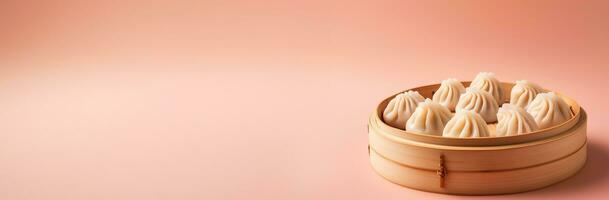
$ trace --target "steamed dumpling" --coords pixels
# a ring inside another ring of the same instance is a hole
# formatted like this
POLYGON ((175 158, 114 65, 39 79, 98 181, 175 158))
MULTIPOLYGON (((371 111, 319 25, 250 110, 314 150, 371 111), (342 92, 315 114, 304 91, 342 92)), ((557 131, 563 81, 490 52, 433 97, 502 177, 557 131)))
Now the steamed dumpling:
POLYGON ((458 137, 462 138, 477 137, 490 137, 490 132, 486 123, 482 117, 477 113, 473 111, 467 110, 457 111, 457 112, 453 117, 446 125, 443 131, 443 136, 448 137, 458 137))
POLYGON ((532 102, 528 105, 527 110, 533 117, 537 123, 540 129, 548 128, 561 123, 569 119, 572 115, 570 111, 570 107, 562 98, 558 96, 553 92, 543 93, 538 94, 532 102))
POLYGON ((425 101, 419 104, 415 111, 412 115, 408 120, 406 124, 406 131, 441 136, 443 131, 444 127, 449 120, 452 116, 452 113, 445 107, 427 98, 425 101))
POLYGON ((433 101, 438 103, 448 108, 452 111, 454 111, 460 97, 461 93, 465 92, 465 87, 456 79, 453 78, 442 81, 440 88, 434 93, 433 97, 433 101))
POLYGON ((481 90, 485 91, 492 95, 492 96, 498 104, 499 104, 503 103, 504 93, 500 82, 495 78, 495 74, 490 72, 480 72, 475 78, 470 85, 470 87, 477 88, 481 90))
POLYGON ((498 105, 494 98, 487 92, 477 88, 473 88, 469 87, 464 94, 462 94, 456 107, 456 111, 458 112, 462 110, 470 110, 480 114, 483 119, 487 122, 494 122, 497 120, 496 115, 498 109, 498 105))
POLYGON ((406 122, 411 115, 414 111, 420 102, 424 101, 424 97, 420 95, 417 91, 406 91, 408 92, 401 93, 395 96, 388 104, 383 113, 383 121, 393 127, 401 129, 405 129, 406 122))
POLYGON ((511 91, 510 104, 518 106, 522 108, 526 108, 530 102, 532 102, 536 95, 543 92, 543 89, 539 86, 538 85, 528 81, 524 80, 518 80, 520 81, 516 81, 516 85, 513 87, 511 91))
POLYGON ((499 110, 497 115, 498 121, 496 128, 496 136, 511 136, 523 134, 532 132, 538 129, 538 126, 533 116, 520 107, 512 104, 503 104, 499 110))

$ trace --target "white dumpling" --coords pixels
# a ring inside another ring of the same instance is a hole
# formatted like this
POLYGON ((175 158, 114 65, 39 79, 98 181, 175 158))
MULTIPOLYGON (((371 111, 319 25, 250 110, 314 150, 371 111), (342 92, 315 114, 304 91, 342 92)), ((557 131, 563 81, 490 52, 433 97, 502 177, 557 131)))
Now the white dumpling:
POLYGON ((511 93, 510 100, 510 104, 518 106, 522 108, 526 108, 530 102, 532 102, 535 97, 538 93, 542 93, 544 91, 541 87, 536 84, 533 83, 526 80, 518 80, 520 81, 516 81, 516 85, 512 88, 511 93))
POLYGON ((415 111, 408 120, 406 124, 406 131, 425 134, 436 135, 441 136, 445 125, 450 119, 452 117, 452 113, 445 107, 427 98, 424 102, 419 103, 419 104, 415 111))
POLYGON ((488 126, 483 118, 477 113, 473 111, 467 110, 461 110, 463 111, 458 111, 446 125, 443 131, 443 136, 448 137, 470 138, 471 137, 490 137, 490 132, 488 126))
POLYGON ((456 107, 456 111, 458 112, 462 110, 470 110, 480 114, 483 119, 488 123, 497 121, 496 115, 498 109, 498 105, 494 98, 487 92, 477 88, 473 88, 469 87, 464 94, 462 94, 456 107))
POLYGON ((495 78, 495 74, 490 72, 480 72, 475 78, 472 82, 469 87, 473 87, 487 92, 492 95, 492 96, 498 104, 502 104, 504 101, 503 102, 504 97, 504 93, 500 82, 495 78))
POLYGON ((383 113, 383 118, 384 122, 393 127, 401 129, 405 129, 406 122, 411 115, 414 111, 420 102, 424 101, 424 97, 420 95, 417 91, 406 91, 408 92, 401 93, 395 96, 388 104, 383 113))
POLYGON ((440 88, 434 93, 433 97, 433 101, 438 103, 448 108, 452 111, 454 111, 459 99, 460 95, 465 92, 465 88, 461 82, 453 78, 442 81, 440 88))
POLYGON ((496 136, 511 136, 524 134, 532 132, 539 129, 537 124, 535 120, 532 115, 527 112, 521 107, 511 104, 503 104, 501 108, 499 108, 497 115, 498 123, 496 127, 496 136))
POLYGON ((528 105, 527 110, 533 117, 537 123, 540 129, 548 128, 561 123, 567 120, 572 117, 570 107, 562 98, 558 96, 553 92, 543 93, 538 94, 532 102, 528 105))

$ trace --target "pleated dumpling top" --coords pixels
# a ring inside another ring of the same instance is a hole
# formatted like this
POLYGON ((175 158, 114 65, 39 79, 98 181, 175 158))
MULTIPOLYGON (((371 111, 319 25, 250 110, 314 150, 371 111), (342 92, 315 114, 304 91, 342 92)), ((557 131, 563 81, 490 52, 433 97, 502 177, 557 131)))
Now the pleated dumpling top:
POLYGON ((532 102, 534 98, 535 98, 537 94, 544 92, 544 91, 541 87, 534 83, 530 82, 526 80, 518 80, 520 81, 516 81, 516 85, 511 89, 510 104, 518 106, 522 108, 526 108, 530 102, 532 102))
POLYGON ((532 102, 528 105, 527 110, 533 117, 537 123, 540 129, 542 129, 554 126, 566 121, 573 116, 570 110, 570 106, 560 97, 553 92, 549 92, 547 93, 542 93, 538 94, 532 102))
POLYGON ((481 90, 485 91, 492 95, 492 96, 498 104, 502 104, 503 102, 504 95, 501 83, 498 80, 495 76, 495 74, 490 72, 480 72, 475 78, 472 82, 469 87, 477 88, 481 90))
POLYGON ((419 104, 415 111, 408 120, 406 124, 406 131, 425 134, 436 135, 441 136, 445 125, 449 121, 452 116, 452 114, 449 109, 427 98, 425 101, 419 104))
POLYGON ((485 137, 490 137, 490 132, 486 123, 484 119, 477 113, 473 111, 469 110, 462 110, 458 111, 446 125, 443 131, 443 137, 458 137, 462 138, 485 137))
POLYGON ((527 112, 522 108, 516 105, 510 104, 503 104, 501 108, 499 108, 497 116, 498 120, 498 123, 496 127, 496 136, 511 136, 524 134, 532 132, 539 129, 537 123, 531 114, 527 112))
POLYGON ((469 110, 473 111, 477 113, 487 122, 496 122, 496 114, 498 109, 498 105, 494 98, 487 92, 476 88, 469 87, 464 94, 462 94, 456 107, 456 111, 458 112, 462 110, 469 110))
POLYGON ((448 108, 452 111, 454 111, 459 99, 461 94, 465 92, 465 88, 461 82, 454 78, 450 78, 442 81, 440 88, 434 93, 433 97, 433 101, 438 103, 448 108))
POLYGON ((420 95, 417 91, 406 91, 408 92, 401 93, 395 96, 388 104, 383 113, 383 118, 384 122, 393 127, 398 128, 404 130, 405 128, 406 122, 410 117, 420 102, 424 101, 424 97, 420 95))

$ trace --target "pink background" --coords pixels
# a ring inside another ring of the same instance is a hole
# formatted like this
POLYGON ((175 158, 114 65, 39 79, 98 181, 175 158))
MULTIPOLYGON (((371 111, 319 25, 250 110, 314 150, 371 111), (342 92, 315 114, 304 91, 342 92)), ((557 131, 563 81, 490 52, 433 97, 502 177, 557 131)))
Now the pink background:
POLYGON ((598 199, 609 195, 609 141, 607 78, 609 71, 609 1, 396 1, 69 1, 30 2, 5 0, 0 2, 0 200, 39 199, 322 199, 551 199, 564 198, 598 199), (366 124, 369 114, 383 98, 406 88, 435 83, 450 77, 470 81, 478 71, 493 71, 504 81, 527 79, 560 91, 576 99, 589 113, 589 161, 583 170, 573 178, 542 190, 506 196, 462 197, 421 192, 394 185, 376 175, 368 164, 366 124))

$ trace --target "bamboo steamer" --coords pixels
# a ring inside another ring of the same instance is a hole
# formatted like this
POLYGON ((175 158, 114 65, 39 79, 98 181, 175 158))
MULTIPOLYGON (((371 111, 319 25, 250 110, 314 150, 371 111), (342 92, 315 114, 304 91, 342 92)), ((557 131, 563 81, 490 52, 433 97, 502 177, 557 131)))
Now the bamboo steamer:
MULTIPOLYGON (((369 138, 369 152, 371 165, 378 174, 391 182, 411 188, 431 192, 464 195, 482 195, 515 193, 542 188, 570 177, 582 168, 586 160, 586 127, 587 117, 585 111, 572 99, 564 95, 557 93, 570 107, 573 116, 568 120, 556 126, 536 131, 525 135, 479 138, 452 138, 414 133, 391 127, 383 122, 382 114, 388 103, 395 95, 388 98, 381 102, 370 117, 368 126, 369 138)), ((410 89, 418 92, 426 98, 430 98, 440 85, 436 84, 410 89)), ((505 94, 509 94, 514 84, 510 83, 501 83, 505 94)), ((495 131, 495 124, 488 124, 492 136, 495 131)), ((466 87, 471 82, 462 82, 466 87)), ((505 95, 504 103, 510 95, 505 95)))

